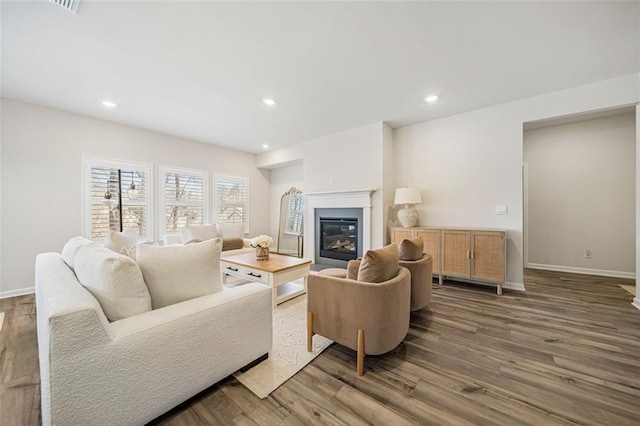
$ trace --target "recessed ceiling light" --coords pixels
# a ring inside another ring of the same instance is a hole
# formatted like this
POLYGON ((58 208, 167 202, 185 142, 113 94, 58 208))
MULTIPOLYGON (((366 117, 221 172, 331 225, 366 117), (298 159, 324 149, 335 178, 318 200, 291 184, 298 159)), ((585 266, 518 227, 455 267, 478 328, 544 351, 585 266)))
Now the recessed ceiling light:
POLYGON ((269 144, 265 144, 267 143, 263 144, 262 143, 262 148, 266 149, 269 148, 269 144))
POLYGON ((429 103, 433 103, 437 101, 439 97, 436 95, 430 95, 426 97, 425 96, 425 101, 429 103))
POLYGON ((111 101, 105 100, 106 101, 102 101, 103 107, 104 105, 107 109, 108 108, 112 109, 117 107, 117 104, 111 101))
POLYGON ((265 105, 270 106, 274 106, 276 104, 275 100, 269 98, 265 98, 261 100, 265 105))

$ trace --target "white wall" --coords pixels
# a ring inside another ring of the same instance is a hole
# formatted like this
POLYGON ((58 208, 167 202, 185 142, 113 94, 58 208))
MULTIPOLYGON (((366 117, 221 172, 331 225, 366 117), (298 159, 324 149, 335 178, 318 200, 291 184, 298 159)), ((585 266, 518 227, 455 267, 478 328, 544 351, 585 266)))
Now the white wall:
MULTIPOLYGON (((383 123, 375 123, 370 125, 319 138, 290 147, 258 155, 257 164, 261 167, 275 167, 281 163, 287 164, 293 161, 303 161, 303 183, 305 193, 368 189, 376 189, 372 196, 372 230, 371 241, 372 247, 382 247, 385 239, 383 163, 383 123)), ((309 252, 307 248, 305 238, 305 252, 309 252)))
MULTIPOLYGON (((269 215, 270 205, 269 170, 257 170, 254 155, 125 126, 20 102, 2 100, 2 245, 0 295, 5 297, 27 291, 33 287, 34 263, 36 255, 41 252, 60 251, 66 240, 81 233, 81 158, 83 154, 153 163, 156 176, 158 164, 209 170, 211 179, 217 172, 250 177, 250 234, 268 233, 270 229, 269 215)), ((158 210, 156 193, 154 210, 158 210)))
POLYGON ((504 228, 508 230, 507 253, 507 287, 522 288, 523 278, 523 213, 522 187, 523 123, 540 119, 635 104, 640 100, 640 73, 495 106, 398 129, 394 132, 395 154, 395 186, 414 186, 421 189, 424 197, 423 204, 417 206, 421 224, 439 226, 466 226, 504 228), (495 214, 495 205, 508 205, 509 214, 500 216, 495 214))
POLYGON ((390 229, 396 219, 396 211, 393 205, 395 192, 395 187, 394 166, 395 168, 394 155, 393 130, 386 122, 383 127, 383 164, 382 168, 383 182, 383 221, 386 231, 384 234, 384 244, 388 244, 391 240, 390 235, 390 229))
POLYGON ((635 277, 635 112, 625 114, 533 129, 524 131, 524 160, 528 166, 528 261, 531 267, 564 270, 572 272, 635 277), (584 258, 584 250, 591 250, 591 258, 584 258))
POLYGON ((303 171, 303 164, 298 163, 288 166, 272 169, 270 179, 271 206, 270 235, 277 241, 279 235, 280 223, 280 211, 281 197, 285 192, 294 187, 304 192, 303 171))

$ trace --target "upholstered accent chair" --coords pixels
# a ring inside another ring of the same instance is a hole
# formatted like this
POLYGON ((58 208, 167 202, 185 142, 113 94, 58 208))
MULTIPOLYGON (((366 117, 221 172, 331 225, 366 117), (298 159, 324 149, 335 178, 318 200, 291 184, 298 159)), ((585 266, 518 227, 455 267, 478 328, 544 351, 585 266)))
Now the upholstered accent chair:
POLYGON ((399 247, 399 264, 409 270, 411 275, 411 312, 425 308, 431 301, 432 289, 432 282, 433 260, 430 254, 423 253, 424 243, 421 237, 411 239, 405 239, 400 242, 399 247))
POLYGON ((398 264, 398 249, 394 244, 378 250, 369 250, 361 260, 353 260, 348 263, 347 277, 337 277, 330 274, 312 274, 308 277, 307 294, 307 349, 311 352, 313 335, 318 334, 326 337, 357 352, 357 375, 364 375, 364 355, 379 355, 390 351, 400 344, 408 332, 410 319, 411 278, 408 270, 398 264))

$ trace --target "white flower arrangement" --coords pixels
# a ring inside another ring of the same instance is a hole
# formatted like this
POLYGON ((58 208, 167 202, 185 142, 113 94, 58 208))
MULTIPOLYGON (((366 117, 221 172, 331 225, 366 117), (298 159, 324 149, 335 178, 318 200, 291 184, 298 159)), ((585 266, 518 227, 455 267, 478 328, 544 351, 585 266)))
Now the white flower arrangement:
POLYGON ((259 235, 259 236, 252 239, 251 240, 250 245, 255 248, 260 247, 268 247, 274 243, 274 242, 273 238, 267 235, 259 235))

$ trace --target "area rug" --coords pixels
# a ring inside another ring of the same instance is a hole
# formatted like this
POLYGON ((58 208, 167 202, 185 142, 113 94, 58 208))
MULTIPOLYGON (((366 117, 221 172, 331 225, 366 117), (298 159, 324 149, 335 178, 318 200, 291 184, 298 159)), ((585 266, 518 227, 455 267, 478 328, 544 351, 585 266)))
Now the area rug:
POLYGON ((631 285, 625 285, 619 284, 619 286, 628 292, 635 296, 636 294, 636 290, 635 286, 631 285))
POLYGON ((273 317, 273 347, 267 359, 245 372, 239 371, 233 374, 239 381, 259 397, 263 399, 303 368, 333 342, 327 338, 317 335, 313 337, 313 349, 311 353, 307 352, 306 343, 306 295, 302 295, 280 305, 275 309, 273 317))

